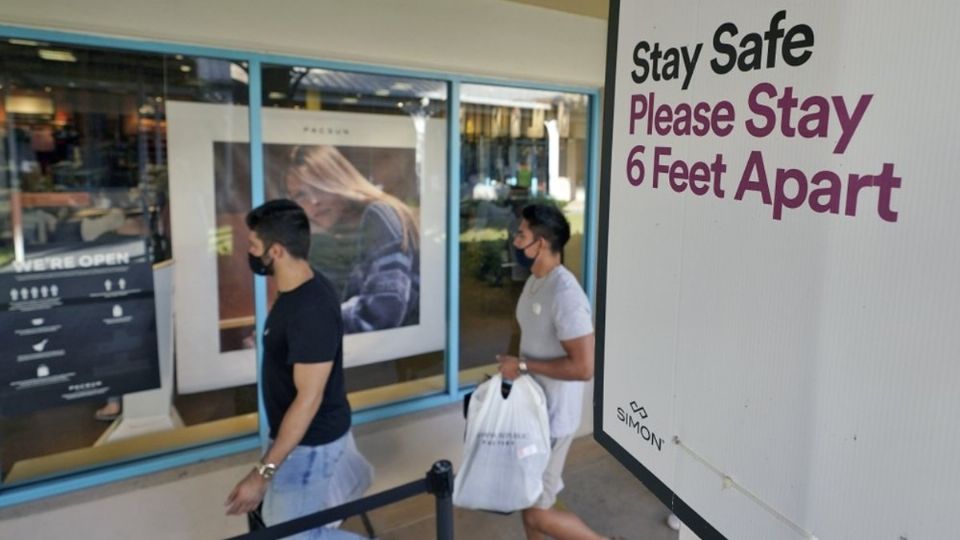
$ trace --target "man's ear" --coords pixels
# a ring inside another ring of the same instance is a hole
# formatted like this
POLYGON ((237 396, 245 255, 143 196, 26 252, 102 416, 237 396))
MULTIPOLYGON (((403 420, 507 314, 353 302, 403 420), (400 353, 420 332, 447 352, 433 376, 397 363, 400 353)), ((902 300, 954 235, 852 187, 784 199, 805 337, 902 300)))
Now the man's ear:
POLYGON ((270 247, 268 252, 272 261, 281 258, 282 258, 286 255, 286 251, 282 245, 275 242, 270 247))

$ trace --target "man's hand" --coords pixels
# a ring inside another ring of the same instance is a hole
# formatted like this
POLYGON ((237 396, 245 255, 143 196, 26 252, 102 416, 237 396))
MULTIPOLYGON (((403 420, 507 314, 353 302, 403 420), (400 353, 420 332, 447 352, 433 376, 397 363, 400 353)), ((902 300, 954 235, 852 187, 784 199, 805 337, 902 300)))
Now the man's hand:
POLYGON ((499 370, 504 380, 513 380, 517 378, 521 375, 519 367, 519 358, 509 355, 497 355, 496 358, 499 363, 499 370))
POLYGON ((227 515, 241 515, 255 510, 262 500, 266 492, 267 486, 267 480, 262 477, 256 470, 252 470, 231 492, 225 504, 228 508, 227 515))

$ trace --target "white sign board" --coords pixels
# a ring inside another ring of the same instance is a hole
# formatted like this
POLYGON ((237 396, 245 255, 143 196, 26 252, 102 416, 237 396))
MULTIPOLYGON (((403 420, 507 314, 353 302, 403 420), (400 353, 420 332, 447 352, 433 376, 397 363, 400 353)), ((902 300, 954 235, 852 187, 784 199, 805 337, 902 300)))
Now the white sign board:
POLYGON ((748 539, 956 538, 954 512, 960 505, 960 252, 960 133, 955 97, 958 68, 949 55, 960 48, 960 4, 945 2, 791 1, 613 0, 608 48, 598 300, 597 438, 702 537, 748 539))

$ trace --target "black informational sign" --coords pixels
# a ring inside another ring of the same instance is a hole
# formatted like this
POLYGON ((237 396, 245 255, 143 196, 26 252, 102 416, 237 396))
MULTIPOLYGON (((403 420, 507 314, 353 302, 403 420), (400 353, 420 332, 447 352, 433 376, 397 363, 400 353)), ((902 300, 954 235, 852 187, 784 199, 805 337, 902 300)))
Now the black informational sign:
POLYGON ((0 414, 10 416, 87 399, 101 399, 160 387, 152 267, 145 257, 133 257, 121 248, 116 251, 106 249, 94 253, 49 255, 10 265, 0 273, 0 382, 0 414))

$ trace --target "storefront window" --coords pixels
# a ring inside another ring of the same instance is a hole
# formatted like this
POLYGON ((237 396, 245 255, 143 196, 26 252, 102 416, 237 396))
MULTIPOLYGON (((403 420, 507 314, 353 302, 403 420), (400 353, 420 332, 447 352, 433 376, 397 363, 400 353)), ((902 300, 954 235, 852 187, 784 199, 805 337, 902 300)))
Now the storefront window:
POLYGON ((475 383, 494 371, 495 354, 518 352, 519 333, 514 314, 515 306, 529 273, 516 263, 511 242, 519 224, 520 211, 526 204, 541 203, 559 206, 570 222, 572 236, 563 253, 563 263, 582 281, 584 268, 583 245, 588 174, 588 96, 584 95, 482 85, 461 85, 461 115, 460 119, 461 159, 460 315, 461 319, 460 351, 461 385, 475 383))
POLYGON ((331 280, 340 293, 345 330, 345 373, 349 397, 355 409, 388 403, 445 390, 444 367, 446 331, 447 83, 443 81, 395 77, 283 65, 266 65, 263 69, 263 140, 265 191, 268 198, 291 198, 304 207, 310 219, 312 238, 310 260, 313 266, 331 280))
MULTIPOLYGON (((172 112, 194 106, 210 107, 223 119, 245 110, 248 99, 246 66, 226 60, 98 49, 24 40, 0 41, 0 337, 0 488, 257 432, 255 381, 231 379, 214 384, 194 384, 207 359, 182 346, 181 334, 175 343, 173 313, 193 290, 182 290, 183 274, 206 280, 201 261, 224 251, 227 243, 215 228, 185 231, 177 227, 180 213, 198 212, 198 204, 177 206, 182 199, 202 200, 204 191, 214 192, 213 182, 186 184, 173 170, 200 171, 205 163, 174 158, 188 141, 172 112)), ((198 301, 216 306, 217 276, 214 266, 210 287, 198 301)), ((214 307, 209 324, 228 328, 237 322, 218 316, 214 307)), ((253 300, 240 297, 231 308, 245 313, 253 300)), ((236 359, 246 369, 253 370, 252 356, 236 359)), ((234 346, 228 334, 219 346, 225 351, 234 346)))
MULTIPOLYGON (((261 101, 262 187, 252 183, 250 160, 248 65, 241 61, 84 47, 11 38, 0 45, 0 491, 97 468, 258 433, 254 279, 248 268, 245 217, 251 208, 252 188, 262 188, 266 199, 291 198, 305 207, 311 222, 311 263, 338 287, 346 330, 345 363, 349 400, 357 410, 444 392, 447 336, 448 81, 265 63, 261 68, 261 101)), ((535 201, 559 206, 571 222, 573 234, 563 261, 582 281, 587 179, 588 95, 466 84, 461 87, 460 384, 472 384, 492 371, 495 354, 516 351, 519 338, 513 310, 527 275, 515 262, 510 242, 522 207, 535 201)), ((277 297, 268 280, 268 306, 277 297)))

